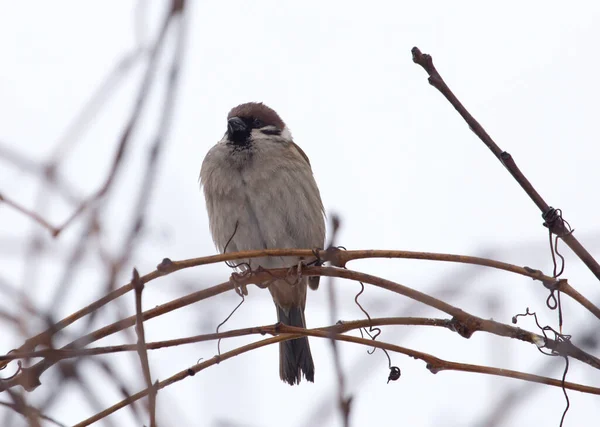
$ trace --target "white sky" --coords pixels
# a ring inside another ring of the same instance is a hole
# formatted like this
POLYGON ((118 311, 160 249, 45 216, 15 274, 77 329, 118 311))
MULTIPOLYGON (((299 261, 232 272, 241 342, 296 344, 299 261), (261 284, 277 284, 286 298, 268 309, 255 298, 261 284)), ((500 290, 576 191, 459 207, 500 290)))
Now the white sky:
MULTIPOLYGON (((341 215, 343 222, 339 243, 350 249, 402 249, 482 255, 552 272, 546 234, 537 208, 437 91, 428 85, 424 71, 412 63, 410 49, 415 45, 431 55, 447 83, 503 149, 507 150, 550 205, 562 208, 577 235, 593 254, 600 254, 598 219, 598 130, 600 7, 593 2, 445 2, 190 1, 186 48, 176 109, 148 217, 147 232, 130 266, 149 273, 162 258, 183 259, 214 253, 203 198, 196 182, 201 162, 208 149, 223 135, 227 110, 243 101, 263 101, 278 111, 311 161, 327 212, 341 215)), ((136 46, 135 1, 0 1, 0 142, 41 162, 49 155, 76 115, 116 62, 136 46)), ((157 406, 162 425, 269 426, 307 426, 320 404, 330 416, 322 425, 342 425, 335 409, 335 380, 329 344, 312 338, 317 383, 290 388, 278 380, 277 347, 268 347, 226 362, 161 391, 157 406)), ((496 405, 500 395, 522 384, 515 380, 447 372, 431 375, 422 362, 391 354, 404 374, 399 382, 387 385, 387 360, 381 352, 365 358, 366 348, 340 344, 350 392, 353 396, 352 425, 474 426, 496 405)), ((556 314, 545 309, 546 294, 537 282, 502 273, 418 261, 360 261, 350 266, 437 295, 475 314, 505 322, 528 307, 541 313, 541 321, 556 326, 556 314)), ((389 327, 382 339, 448 359, 534 372, 549 361, 532 346, 477 333, 470 341, 444 330, 389 327)), ((76 138, 76 146, 61 171, 84 195, 94 190, 104 177, 143 70, 138 66, 76 138)), ((155 126, 162 88, 159 84, 133 146, 105 224, 109 247, 118 248, 124 217, 128 217, 155 126)), ((147 341, 187 336, 212 331, 238 301, 231 295, 212 299, 146 324, 147 341)), ((23 237, 40 228, 4 206, 0 208, 1 279, 20 286, 23 275, 23 237)), ((526 390, 535 394, 509 412, 503 426, 558 425, 565 404, 561 389, 535 385, 526 390)), ((182 282, 194 290, 227 280, 228 267, 219 265, 168 276, 148 285, 144 294, 146 309, 183 295, 182 282)), ((161 380, 217 352, 215 342, 151 352, 152 373, 161 380)), ((231 329, 276 321, 269 294, 252 288, 248 300, 225 327, 231 329)), ((417 308, 404 298, 368 287, 363 302, 373 316, 441 314, 417 308)), ((0 160, 0 192, 33 208, 38 181, 0 160)), ((91 263, 77 274, 77 289, 60 309, 61 317, 98 298, 103 277, 91 263)), ((570 391, 571 407, 565 426, 588 425, 600 416, 599 398, 570 391)), ((566 248, 569 283, 593 301, 600 301, 600 283, 566 248)), ((93 413, 74 387, 48 412, 69 425, 93 413)), ((40 261, 33 297, 44 309, 62 270, 50 258, 40 261)), ((565 332, 574 334, 598 321, 564 296, 565 332)), ((328 324, 325 286, 310 295, 306 315, 309 328, 328 324)), ((362 318, 353 300, 358 284, 337 282, 341 319, 362 318)), ((151 42, 166 2, 148 1, 140 37, 151 42)), ((108 357, 119 362, 133 392, 144 386, 134 355, 108 357)), ((120 400, 117 392, 91 364, 88 382, 102 391, 102 408, 120 400)), ((573 360, 568 380, 600 385, 600 374, 573 360)), ((59 257, 80 232, 80 222, 47 248, 59 257)), ((45 216, 58 225, 72 210, 67 204, 51 201, 45 216)), ((116 426, 135 425, 129 409, 111 416, 116 426)), ((15 335, 0 338, 3 353, 23 342, 15 335)), ((558 379, 562 372, 560 358, 548 374, 558 379)), ((249 339, 223 341, 222 348, 231 349, 249 339)), ((129 295, 123 304, 131 314, 134 300, 129 295)), ((34 405, 43 392, 36 389, 29 400, 34 405)))

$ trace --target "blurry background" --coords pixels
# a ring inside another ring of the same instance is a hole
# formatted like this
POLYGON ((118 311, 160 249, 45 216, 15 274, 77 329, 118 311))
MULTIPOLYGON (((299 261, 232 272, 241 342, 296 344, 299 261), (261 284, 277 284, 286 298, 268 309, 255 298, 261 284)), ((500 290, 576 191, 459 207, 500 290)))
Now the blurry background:
MULTIPOLYGON (((598 129, 600 6, 590 2, 444 2, 273 1, 187 1, 182 54, 173 109, 166 100, 169 70, 177 47, 178 23, 170 25, 142 111, 108 192, 54 240, 45 229, 4 204, 0 206, 0 353, 21 345, 26 338, 103 295, 108 288, 126 283, 134 266, 145 275, 163 258, 181 259, 214 254, 203 197, 196 182, 203 157, 225 131, 225 117, 230 108, 245 101, 263 101, 279 112, 310 159, 328 213, 338 213, 343 221, 337 243, 351 249, 403 249, 479 255, 553 272, 547 236, 538 209, 438 92, 428 85, 425 72, 412 62, 410 50, 415 45, 431 55, 446 82, 503 149, 507 150, 550 205, 560 208, 590 253, 600 255, 598 216, 598 129), (144 179, 157 133, 164 135, 152 179, 144 179), (170 127, 159 130, 164 115, 171 116, 170 127), (139 233, 134 225, 144 215, 139 233)), ((170 1, 7 1, 0 3, 0 192, 58 225, 105 182, 148 65, 148 49, 155 42, 170 1), (55 174, 47 174, 47 164, 55 166, 55 174)), ((566 403, 561 389, 455 371, 431 375, 422 362, 392 353, 392 363, 402 368, 402 379, 387 385, 387 359, 381 351, 367 356, 367 347, 339 344, 352 403, 352 425, 489 426, 558 425, 566 403)), ((338 426, 341 422, 330 345, 324 340, 310 339, 316 366, 316 383, 290 387, 279 381, 277 347, 266 347, 221 363, 158 393, 158 425, 265 426, 338 426)), ((545 307, 547 292, 532 280, 481 268, 419 261, 373 260, 351 263, 350 268, 374 274, 429 293, 477 315, 507 323, 527 307, 539 313, 541 323, 557 327, 557 315, 545 307)), ((42 386, 23 398, 66 425, 74 424, 122 399, 121 387, 132 393, 145 387, 136 353, 88 358, 53 367, 41 377, 42 386)), ((467 340, 440 328, 386 327, 380 339, 453 360, 508 368, 561 378, 564 360, 543 356, 531 345, 480 333, 467 340)), ((231 292, 146 322, 147 342, 212 332, 239 301, 231 292)), ((144 292, 145 309, 226 280, 231 272, 224 264, 182 271, 150 283, 144 292)), ((152 375, 161 380, 216 353, 215 341, 149 352, 152 375)), ((441 316, 400 296, 368 287, 360 300, 372 316, 441 316)), ((586 350, 598 355, 598 320, 564 296, 564 331, 586 350)), ((277 317, 268 292, 251 287, 249 297, 224 329, 273 323, 277 317)), ((82 334, 134 313, 134 295, 128 294, 100 311, 91 323, 81 319, 58 336, 55 345, 64 344, 82 334)), ((600 283, 563 244, 568 281, 596 304, 600 303, 600 283)), ((596 425, 600 412, 599 397, 569 391, 571 406, 565 426, 596 425)), ((326 283, 319 292, 309 293, 306 315, 309 328, 329 324, 326 283)), ((337 280, 339 317, 345 320, 364 318, 352 300, 360 285, 337 280)), ((103 421, 105 425, 130 426, 149 423, 139 403, 138 414, 126 407, 103 421)), ((600 373, 573 360, 567 380, 598 386, 600 373)), ((0 426, 25 425, 22 417, 0 407, 0 426)), ((133 329, 93 345, 136 342, 133 329)), ((224 351, 254 340, 256 336, 222 341, 224 351)), ((531 318, 518 325, 535 332, 531 318)))

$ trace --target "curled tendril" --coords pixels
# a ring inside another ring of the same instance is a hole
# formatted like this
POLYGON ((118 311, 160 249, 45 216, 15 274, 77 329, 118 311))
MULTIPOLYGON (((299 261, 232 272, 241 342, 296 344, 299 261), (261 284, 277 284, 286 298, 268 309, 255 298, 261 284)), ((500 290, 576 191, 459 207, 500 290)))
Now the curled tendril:
MULTIPOLYGON (((0 381, 9 381, 16 377, 16 376, 22 372, 23 368, 22 361, 20 360, 16 360, 17 365, 17 369, 16 372, 8 377, 4 378, 0 378, 0 381)), ((6 354, 8 355, 12 353, 18 352, 18 349, 12 349, 6 354)), ((8 365, 8 363, 5 365, 0 367, 0 371, 5 369, 8 365)))
MULTIPOLYGON (((558 251, 559 237, 569 236, 574 231, 568 221, 563 218, 561 209, 555 209, 550 207, 542 216, 545 221, 544 224, 549 230, 549 243, 553 266, 553 277, 558 278, 563 274, 565 267, 565 257, 558 251), (555 225, 558 221, 560 223, 558 227, 560 231, 553 236, 553 229, 556 229, 555 225), (557 263, 557 257, 561 261, 557 263)), ((547 307, 552 310, 558 309, 559 324, 559 328, 562 333, 563 319, 563 315, 560 297, 561 293, 560 290, 552 290, 551 288, 550 294, 546 301, 547 307), (557 292, 557 296, 553 295, 555 291, 557 292)))
MULTIPOLYGON (((216 333, 219 333, 219 330, 233 315, 245 301, 245 297, 244 296, 241 292, 237 294, 241 297, 241 300, 225 319, 218 325, 216 329, 216 333)), ((219 357, 221 353, 220 347, 221 339, 222 338, 219 338, 217 342, 217 348, 219 357)))
POLYGON ((554 293, 554 291, 550 291, 550 293, 546 301, 546 304, 549 309, 554 310, 558 307, 558 302, 556 297, 554 293))
MULTIPOLYGON (((562 378, 562 387, 566 402, 566 406, 561 419, 560 426, 562 426, 566 415, 570 407, 570 402, 565 386, 564 388, 565 381, 569 368, 569 361, 567 356, 558 353, 554 351, 547 352, 542 349, 545 345, 545 344, 549 338, 547 334, 550 331, 554 336, 554 341, 563 342, 571 341, 571 335, 562 334, 549 326, 541 326, 538 320, 536 312, 530 312, 529 307, 527 307, 525 313, 521 313, 513 316, 512 321, 515 325, 519 317, 524 317, 531 316, 533 317, 538 328, 542 331, 545 341, 544 346, 538 346, 537 347, 541 353, 550 356, 562 356, 565 360, 565 367, 562 378)), ((558 303, 560 307, 560 293, 558 293, 558 303)))
MULTIPOLYGON (((390 370, 387 383, 398 380, 400 377, 401 373, 400 369, 396 366, 392 366, 391 357, 386 349, 381 348, 388 360, 388 366, 390 370)), ((363 339, 364 337, 363 333, 367 335, 371 340, 376 340, 383 330, 377 327, 369 326, 369 329, 365 328, 360 328, 359 331, 363 339)), ((365 289, 364 282, 359 281, 361 288, 354 298, 355 303, 364 314, 370 322, 371 318, 369 314, 363 307, 358 300, 358 299, 365 289)), ((377 349, 377 347, 374 347, 366 352, 370 355, 373 354, 377 349)))

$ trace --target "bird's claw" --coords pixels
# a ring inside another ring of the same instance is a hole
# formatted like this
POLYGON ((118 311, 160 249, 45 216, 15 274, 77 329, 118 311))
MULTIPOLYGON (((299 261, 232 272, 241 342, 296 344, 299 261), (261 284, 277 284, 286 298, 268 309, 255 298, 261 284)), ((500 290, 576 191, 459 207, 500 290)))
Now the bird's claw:
POLYGON ((241 273, 235 272, 231 274, 230 279, 230 283, 232 283, 234 287, 235 292, 241 297, 248 295, 247 285, 243 279, 247 278, 251 274, 251 270, 246 270, 241 273))

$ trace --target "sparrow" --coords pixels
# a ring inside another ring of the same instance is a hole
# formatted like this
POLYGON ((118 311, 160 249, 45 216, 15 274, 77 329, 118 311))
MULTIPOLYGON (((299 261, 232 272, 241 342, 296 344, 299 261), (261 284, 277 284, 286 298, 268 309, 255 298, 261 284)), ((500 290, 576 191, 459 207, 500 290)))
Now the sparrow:
MULTIPOLYGON (((208 213, 211 233, 216 246, 221 253, 248 250, 284 248, 323 248, 325 237, 325 221, 323 205, 308 157, 294 141, 287 126, 275 111, 262 103, 251 102, 235 106, 227 115, 227 130, 221 140, 209 150, 202 164, 200 175, 208 213)), ((287 325, 306 328, 305 311, 308 286, 316 291, 320 277, 303 277, 296 284, 291 280, 278 279, 269 284, 268 288, 275 304, 278 321, 287 325)), ((281 380, 291 385, 300 384, 302 373, 307 381, 314 382, 314 365, 307 336, 279 343, 279 370, 281 380)), ((302 262, 301 258, 286 256, 238 260, 240 269, 293 267, 302 262)))

